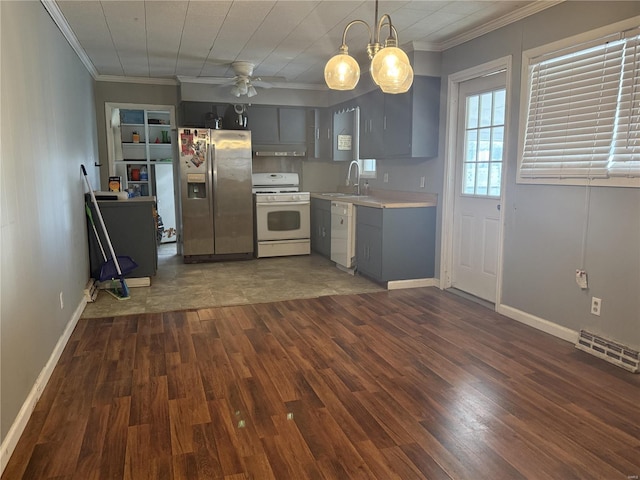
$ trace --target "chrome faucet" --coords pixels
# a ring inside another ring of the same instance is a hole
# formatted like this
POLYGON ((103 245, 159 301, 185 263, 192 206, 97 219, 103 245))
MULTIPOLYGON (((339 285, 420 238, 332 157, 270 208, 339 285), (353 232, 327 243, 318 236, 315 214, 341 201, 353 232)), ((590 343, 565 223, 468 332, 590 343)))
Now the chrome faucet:
POLYGON ((350 186, 351 182, 351 173, 352 165, 356 167, 355 171, 356 175, 355 174, 354 192, 356 195, 360 195, 360 165, 358 160, 353 160, 350 164, 348 169, 348 173, 346 181, 346 186, 350 186))

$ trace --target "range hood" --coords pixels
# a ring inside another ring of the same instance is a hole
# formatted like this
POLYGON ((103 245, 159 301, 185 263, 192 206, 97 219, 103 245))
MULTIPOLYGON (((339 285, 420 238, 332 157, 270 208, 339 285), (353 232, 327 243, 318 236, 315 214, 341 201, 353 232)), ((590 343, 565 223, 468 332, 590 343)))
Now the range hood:
POLYGON ((268 156, 277 157, 302 157, 306 156, 306 145, 295 145, 253 145, 253 151, 255 156, 260 157, 268 156))

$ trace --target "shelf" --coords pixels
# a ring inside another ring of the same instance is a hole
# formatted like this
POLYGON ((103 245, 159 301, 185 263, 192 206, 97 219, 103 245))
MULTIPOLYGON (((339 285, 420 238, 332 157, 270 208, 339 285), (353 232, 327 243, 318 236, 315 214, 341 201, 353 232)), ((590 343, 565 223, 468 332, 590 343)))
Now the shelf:
POLYGON ((118 139, 120 148, 119 156, 124 158, 117 160, 110 160, 112 171, 123 178, 123 188, 137 195, 147 196, 155 194, 156 180, 154 166, 162 164, 173 166, 173 156, 172 129, 174 128, 175 120, 170 110, 150 110, 131 108, 133 109, 120 109, 120 134, 118 139), (137 180, 131 180, 131 173, 133 169, 146 170, 148 177, 144 179, 136 176, 137 180), (135 132, 139 137, 139 141, 135 143, 132 141, 135 132))

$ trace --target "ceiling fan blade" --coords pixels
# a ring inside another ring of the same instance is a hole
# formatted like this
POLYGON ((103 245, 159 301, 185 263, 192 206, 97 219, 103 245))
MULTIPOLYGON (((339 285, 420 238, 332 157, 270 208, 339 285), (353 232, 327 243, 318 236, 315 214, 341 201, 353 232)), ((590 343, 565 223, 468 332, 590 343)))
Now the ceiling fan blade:
POLYGON ((261 81, 269 83, 284 83, 287 81, 285 77, 281 76, 254 76, 252 81, 261 81))

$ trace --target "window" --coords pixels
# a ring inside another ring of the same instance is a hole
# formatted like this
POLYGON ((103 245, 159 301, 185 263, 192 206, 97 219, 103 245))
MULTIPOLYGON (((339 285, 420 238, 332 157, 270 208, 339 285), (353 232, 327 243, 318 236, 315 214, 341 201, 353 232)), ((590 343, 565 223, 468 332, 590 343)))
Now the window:
POLYGON ((518 175, 518 182, 580 184, 589 183, 614 186, 640 186, 640 134, 638 130, 640 115, 640 28, 625 29, 604 35, 601 30, 595 39, 574 40, 574 44, 525 52, 523 56, 523 79, 529 82, 524 90, 522 111, 525 115, 521 124, 521 146, 518 175))
POLYGON ((462 194, 467 195, 494 197, 500 197, 505 121, 505 89, 467 96, 466 101, 465 140, 463 165, 462 194))
POLYGON ((376 179, 376 159, 359 159, 358 161, 360 168, 360 178, 376 179))

